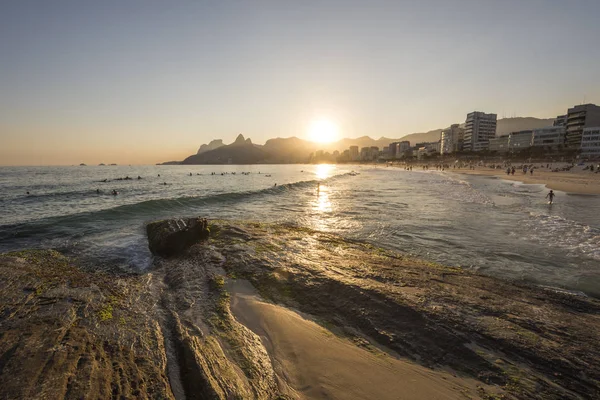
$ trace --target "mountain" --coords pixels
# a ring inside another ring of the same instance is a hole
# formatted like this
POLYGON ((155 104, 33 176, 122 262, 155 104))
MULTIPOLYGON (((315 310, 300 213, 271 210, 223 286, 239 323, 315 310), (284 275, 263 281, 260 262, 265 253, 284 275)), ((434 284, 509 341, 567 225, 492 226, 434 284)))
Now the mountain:
MULTIPOLYGON (((439 141, 442 128, 425 132, 408 134, 397 139, 382 137, 376 139, 366 136, 355 138, 345 138, 333 143, 321 144, 308 141, 296 137, 268 139, 263 146, 253 144, 250 138, 245 138, 241 133, 231 145, 224 145, 222 140, 213 140, 207 145, 202 145, 196 154, 185 159, 181 164, 224 164, 229 163, 238 164, 275 163, 299 163, 308 161, 310 153, 320 150, 331 152, 336 150, 342 152, 351 146, 366 147, 376 146, 381 149, 393 142, 402 141, 409 141, 413 147, 416 143, 439 141)), ((517 131, 552 126, 553 119, 542 119, 530 117, 518 117, 516 118, 504 118, 497 121, 497 136, 517 131)))
POLYGON ((437 129, 422 133, 413 133, 402 137, 397 141, 409 141, 413 147, 416 143, 429 142, 435 142, 440 140, 442 129, 437 129))
POLYGON ((226 164, 230 163, 235 164, 253 164, 266 162, 268 158, 268 154, 259 146, 253 145, 250 139, 245 139, 243 135, 239 134, 235 141, 229 145, 224 145, 212 150, 191 156, 182 161, 182 164, 226 164))
POLYGON ((316 143, 308 141, 295 137, 288 138, 284 138, 268 139, 262 149, 270 155, 268 161, 272 163, 293 163, 306 162, 308 159, 310 154, 320 148, 316 143))
POLYGON ((198 154, 199 154, 212 150, 216 149, 225 145, 221 139, 216 139, 218 140, 213 140, 208 144, 202 144, 199 149, 197 153, 198 154))
POLYGON ((531 117, 517 117, 515 118, 507 118, 499 119, 497 125, 497 136, 504 135, 513 132, 524 130, 528 130, 552 126, 554 120, 553 118, 547 119, 542 119, 531 117))

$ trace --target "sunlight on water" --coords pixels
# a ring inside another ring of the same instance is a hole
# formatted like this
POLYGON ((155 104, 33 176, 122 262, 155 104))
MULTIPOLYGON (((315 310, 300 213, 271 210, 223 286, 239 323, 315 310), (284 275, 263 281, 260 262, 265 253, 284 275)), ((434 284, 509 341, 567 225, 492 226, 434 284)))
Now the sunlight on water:
POLYGON ((329 190, 327 186, 321 185, 320 184, 320 188, 317 194, 317 198, 315 202, 314 211, 321 213, 327 213, 332 212, 332 204, 330 200, 328 192, 329 190))
POLYGON ((317 178, 322 179, 326 179, 330 177, 334 174, 335 166, 330 164, 320 164, 316 166, 316 168, 315 175, 316 173, 317 178))

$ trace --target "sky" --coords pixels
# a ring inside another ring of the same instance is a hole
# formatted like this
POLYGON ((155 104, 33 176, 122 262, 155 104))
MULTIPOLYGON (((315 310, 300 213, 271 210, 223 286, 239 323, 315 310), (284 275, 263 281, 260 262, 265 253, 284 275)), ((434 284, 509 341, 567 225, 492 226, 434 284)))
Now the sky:
POLYGON ((240 132, 258 144, 275 137, 309 137, 307 129, 315 119, 334 122, 341 136, 399 137, 463 122, 468 111, 496 112, 499 116, 553 117, 584 101, 600 104, 599 0, 452 0, 330 1, 242 0, 238 1, 90 0, 4 0, 0 2, 0 165, 66 165, 88 163, 146 164, 181 159, 196 152, 201 144, 219 138, 231 143, 240 132))

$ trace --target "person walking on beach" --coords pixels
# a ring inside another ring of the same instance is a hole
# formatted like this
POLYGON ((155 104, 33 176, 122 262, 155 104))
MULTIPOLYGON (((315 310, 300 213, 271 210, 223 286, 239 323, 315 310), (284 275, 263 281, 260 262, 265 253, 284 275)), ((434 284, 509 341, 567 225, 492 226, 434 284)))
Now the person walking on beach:
POLYGON ((553 203, 553 199, 555 195, 553 192, 553 190, 550 190, 548 194, 546 195, 546 198, 550 199, 549 200, 549 204, 552 204, 553 203))

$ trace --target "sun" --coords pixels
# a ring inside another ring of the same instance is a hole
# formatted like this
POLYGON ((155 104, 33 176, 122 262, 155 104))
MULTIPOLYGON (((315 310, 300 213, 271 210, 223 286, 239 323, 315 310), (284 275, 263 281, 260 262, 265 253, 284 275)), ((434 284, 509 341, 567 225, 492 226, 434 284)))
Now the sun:
POLYGON ((309 139, 314 142, 323 143, 327 143, 335 141, 339 139, 339 133, 338 126, 330 120, 326 119, 320 119, 312 121, 309 127, 308 131, 309 139))

